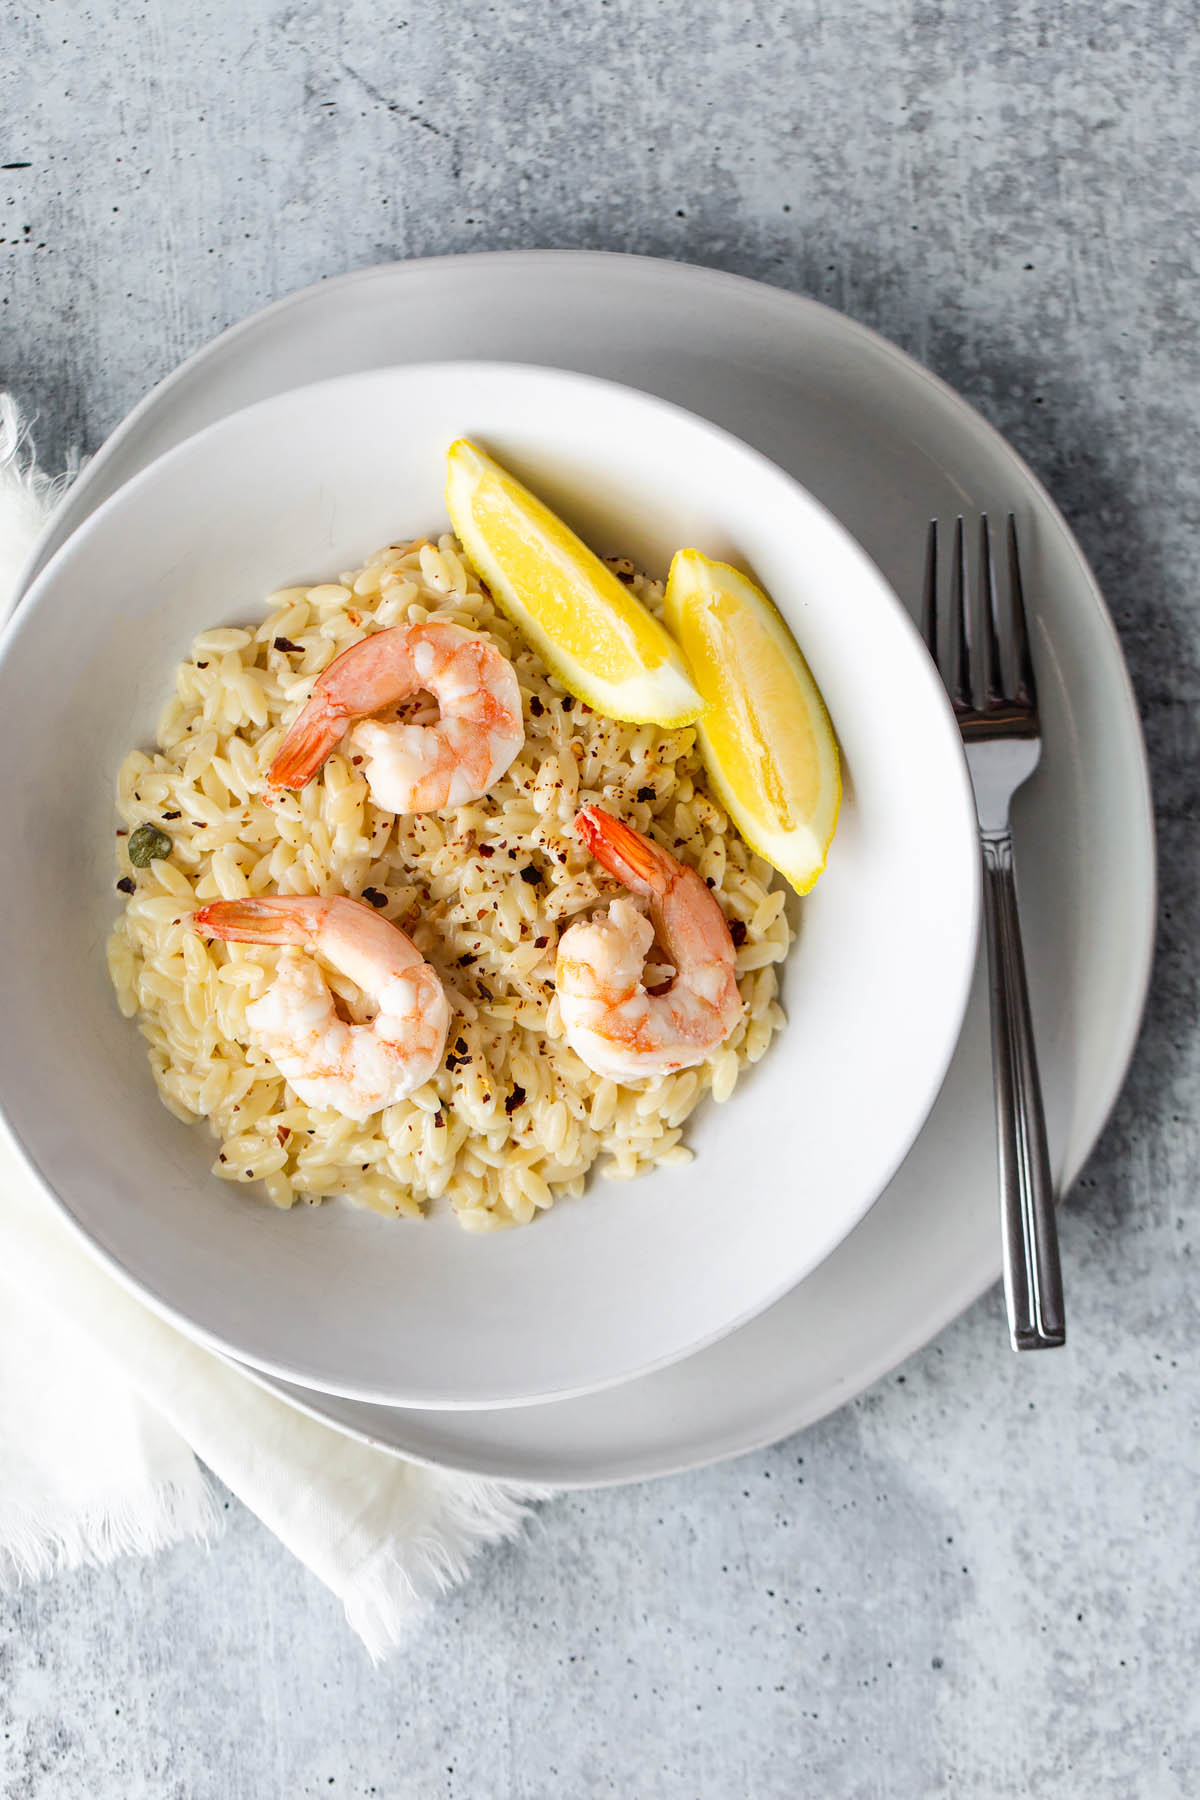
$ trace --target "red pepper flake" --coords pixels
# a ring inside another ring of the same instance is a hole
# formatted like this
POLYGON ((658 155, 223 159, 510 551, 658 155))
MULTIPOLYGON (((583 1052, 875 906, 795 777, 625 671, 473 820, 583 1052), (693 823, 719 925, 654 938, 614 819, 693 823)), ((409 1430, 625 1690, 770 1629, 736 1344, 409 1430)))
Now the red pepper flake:
POLYGON ((281 1147, 285 1145, 291 1134, 290 1128, 282 1125, 276 1127, 276 1133, 278 1141, 281 1147))
POLYGON ((274 649, 285 653, 302 654, 303 648, 284 636, 277 636, 273 641, 274 649))
POLYGON ((164 821, 174 820, 181 816, 180 810, 166 811, 161 815, 164 821))
POLYGON ((361 766, 363 759, 361 756, 352 756, 351 761, 354 766, 361 766))
POLYGON ((479 844, 478 849, 480 855, 490 859, 494 854, 494 847, 487 844, 479 844))
POLYGON ((128 828, 117 828, 116 835, 119 838, 128 836, 128 828))
POLYGON ((519 1085, 515 1084, 504 1101, 504 1108, 506 1113, 510 1118, 517 1109, 524 1104, 526 1097, 526 1091, 519 1085))
POLYGON ((543 949, 548 946, 548 937, 543 935, 535 938, 534 942, 536 948, 543 949))
POLYGON ((196 666, 200 669, 206 669, 209 665, 207 661, 199 661, 196 666))
POLYGON ((224 1164, 227 1160, 225 1153, 221 1152, 223 1153, 219 1153, 219 1161, 224 1164))
POLYGON ((745 923, 739 920, 729 921, 729 928, 731 939, 736 947, 741 947, 747 940, 747 927, 745 923))
POLYGON ((362 621, 361 615, 357 610, 352 608, 348 608, 346 616, 355 627, 361 626, 362 621))
POLYGON ((532 715, 536 717, 541 717, 545 710, 542 702, 537 695, 531 695, 529 702, 529 709, 532 715))

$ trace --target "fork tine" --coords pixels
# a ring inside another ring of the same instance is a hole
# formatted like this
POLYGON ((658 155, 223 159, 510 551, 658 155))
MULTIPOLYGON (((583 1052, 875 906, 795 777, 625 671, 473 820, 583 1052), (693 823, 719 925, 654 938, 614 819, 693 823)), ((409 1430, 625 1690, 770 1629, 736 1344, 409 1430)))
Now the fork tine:
POLYGON ((1017 673, 1017 688, 1016 699, 1019 705, 1036 708, 1036 686, 1030 650, 1028 627, 1019 559, 1015 516, 1010 512, 1007 523, 1007 541, 1009 584, 1011 600, 1014 659, 1017 673))
POLYGON ((960 514, 955 522, 950 588, 950 678, 948 684, 955 708, 970 710, 974 706, 970 675, 967 615, 969 595, 963 520, 960 514))
POLYGON ((927 536, 925 574, 919 621, 919 628, 935 664, 938 660, 936 599, 938 566, 938 525, 936 519, 930 521, 927 536))
POLYGON ((1004 678, 999 643, 998 620, 998 599, 991 545, 990 525, 986 513, 980 517, 980 575, 982 591, 982 627, 980 635, 980 658, 984 708, 990 709, 1001 704, 1004 698, 1004 678))

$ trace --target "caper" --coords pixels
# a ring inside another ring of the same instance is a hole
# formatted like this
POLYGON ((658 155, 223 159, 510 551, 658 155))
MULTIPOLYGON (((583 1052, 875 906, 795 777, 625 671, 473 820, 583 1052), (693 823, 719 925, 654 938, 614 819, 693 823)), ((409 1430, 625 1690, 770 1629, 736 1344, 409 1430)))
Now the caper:
POLYGON ((136 828, 128 839, 127 852, 131 865, 140 868, 147 868, 153 860, 164 859, 171 854, 172 842, 170 836, 149 821, 136 828))

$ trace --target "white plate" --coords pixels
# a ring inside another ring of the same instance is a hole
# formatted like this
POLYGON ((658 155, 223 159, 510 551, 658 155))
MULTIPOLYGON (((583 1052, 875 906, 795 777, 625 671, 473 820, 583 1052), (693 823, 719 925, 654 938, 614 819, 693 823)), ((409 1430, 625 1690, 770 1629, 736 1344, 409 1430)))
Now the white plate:
MULTIPOLYGON (((186 434, 250 400, 318 375, 394 361, 466 354, 556 363, 633 383, 690 407, 756 444, 796 476, 847 525, 906 599, 918 586, 925 520, 966 507, 1017 507, 1029 523, 1028 588, 1036 606, 1047 746, 1044 764, 1016 808, 1019 878, 1055 1169, 1064 1186, 1079 1172, 1115 1099, 1132 1051, 1148 980, 1154 917, 1153 840, 1145 759, 1133 696, 1112 624, 1076 543, 1030 470, 969 406, 895 348, 819 305, 734 277, 653 260, 571 252, 532 252, 403 263, 365 271, 291 296, 217 339, 152 392, 97 456, 51 526, 42 558, 110 491, 186 434)), ((863 1223, 809 1279, 754 1323, 675 1367, 599 1395, 508 1413, 418 1413, 338 1403, 295 1391, 288 1396, 345 1429, 427 1461, 521 1479, 577 1485, 637 1479, 709 1462, 776 1440, 847 1401, 933 1336, 999 1275, 987 1014, 978 970, 972 1005, 943 1093, 905 1165, 863 1223)))
POLYGON ((0 1095, 13 1136, 85 1238, 159 1308, 212 1345, 296 1383, 377 1403, 432 1408, 505 1406, 581 1394, 664 1366, 753 1317, 811 1271, 858 1222, 903 1160, 936 1098, 958 1037, 975 960, 979 875, 974 809, 959 733, 942 685, 903 606, 846 531, 788 475, 722 430, 651 395, 572 372, 476 361, 382 368, 301 387, 234 413, 158 459, 82 523, 33 584, 0 645, 0 760, 23 774, 0 789, 1 975, 7 1030, 0 1038, 0 1095), (837 724, 845 774, 845 802, 827 872, 802 908, 782 987, 794 1023, 739 1085, 735 1103, 698 1109, 688 1134, 696 1161, 615 1184, 600 1181, 523 1232, 469 1236, 442 1206, 426 1224, 397 1223, 344 1204, 283 1214, 214 1177, 212 1138, 173 1119, 158 1100, 139 1033, 117 1013, 102 953, 115 914, 112 789, 128 749, 151 740, 178 661, 201 629, 261 619, 265 594, 282 585, 334 577, 394 538, 444 529, 445 447, 463 435, 477 437, 602 550, 623 549, 660 578, 683 543, 753 570, 792 626, 837 724))

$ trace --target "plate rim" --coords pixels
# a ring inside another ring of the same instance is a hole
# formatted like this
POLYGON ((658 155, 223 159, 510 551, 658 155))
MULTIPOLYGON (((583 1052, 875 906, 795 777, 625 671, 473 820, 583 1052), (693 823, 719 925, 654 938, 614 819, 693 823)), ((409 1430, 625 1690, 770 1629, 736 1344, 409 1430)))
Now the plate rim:
MULTIPOLYGON (((1090 1116, 1064 1159, 1065 1186, 1069 1188, 1094 1150, 1124 1082, 1140 1034, 1151 976, 1157 913, 1156 849, 1148 765, 1132 681, 1114 624, 1097 581, 1071 529, 1040 478, 992 424, 944 380, 873 329, 813 299, 762 280, 703 265, 630 253, 563 249, 476 252, 380 262, 292 291, 241 319, 198 348, 150 390, 113 431, 62 502, 61 517, 68 522, 90 510, 87 498, 96 478, 135 440, 143 421, 172 404, 179 390, 263 327, 349 287, 383 283, 403 289, 415 274, 467 266, 521 265, 527 268, 581 265, 625 279, 621 302, 628 312, 636 305, 636 282, 673 281, 682 289, 728 289, 748 308, 771 307, 793 336, 798 318, 806 315, 883 356, 911 383, 914 377, 951 416, 956 427, 980 441, 1031 495, 1059 537, 1075 573, 1081 602, 1084 590, 1107 642, 1138 757, 1141 839, 1137 879, 1130 884, 1130 907, 1139 931, 1131 943, 1120 1037, 1112 1046, 1105 1079, 1091 1086, 1090 1116)), ((583 1487, 665 1476, 748 1452, 808 1425, 861 1392, 935 1336, 997 1280, 999 1249, 993 1262, 967 1268, 942 1307, 925 1311, 872 1362, 855 1367, 838 1390, 770 1425, 713 1449, 700 1444, 689 1454, 642 1458, 643 1466, 600 1475, 551 1477, 555 1485, 583 1487)), ((507 1471, 450 1454, 438 1460, 381 1440, 354 1426, 325 1418, 336 1430, 414 1460, 496 1475, 507 1471)), ((22 595, 33 571, 46 558, 47 526, 18 582, 15 593, 22 595)))

